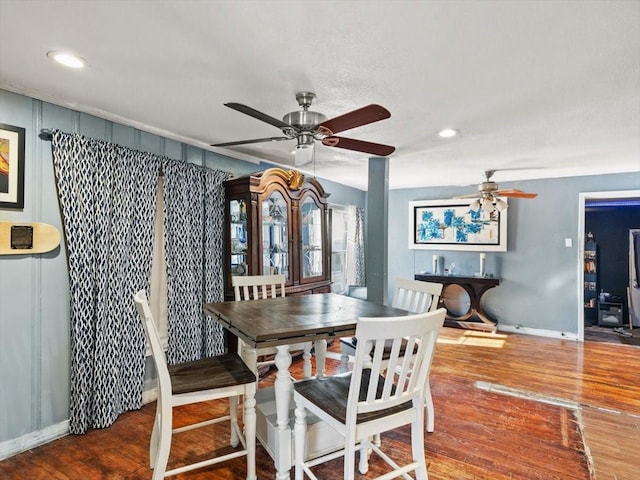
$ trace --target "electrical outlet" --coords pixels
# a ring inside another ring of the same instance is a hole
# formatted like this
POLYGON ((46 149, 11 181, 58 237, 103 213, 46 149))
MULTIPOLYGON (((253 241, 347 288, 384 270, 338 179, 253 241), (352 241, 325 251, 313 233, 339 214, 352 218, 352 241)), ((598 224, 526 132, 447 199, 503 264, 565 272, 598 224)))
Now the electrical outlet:
POLYGON ((572 238, 565 238, 565 247, 572 247, 572 238))

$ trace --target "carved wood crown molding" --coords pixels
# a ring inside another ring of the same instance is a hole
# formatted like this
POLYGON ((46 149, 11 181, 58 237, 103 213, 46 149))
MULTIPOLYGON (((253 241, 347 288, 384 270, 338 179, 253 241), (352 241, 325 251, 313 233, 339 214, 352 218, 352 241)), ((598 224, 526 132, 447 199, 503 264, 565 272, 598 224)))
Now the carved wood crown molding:
POLYGON ((326 203, 330 193, 326 192, 318 180, 313 176, 307 176, 298 170, 275 167, 241 177, 231 178, 224 183, 228 193, 230 188, 234 191, 244 191, 247 187, 252 194, 260 195, 271 189, 277 184, 284 188, 288 189, 292 198, 297 198, 304 192, 310 192, 322 203, 326 203))
POLYGON ((286 172, 287 178, 287 182, 292 190, 299 190, 304 182, 305 176, 301 172, 294 170, 290 170, 286 172))

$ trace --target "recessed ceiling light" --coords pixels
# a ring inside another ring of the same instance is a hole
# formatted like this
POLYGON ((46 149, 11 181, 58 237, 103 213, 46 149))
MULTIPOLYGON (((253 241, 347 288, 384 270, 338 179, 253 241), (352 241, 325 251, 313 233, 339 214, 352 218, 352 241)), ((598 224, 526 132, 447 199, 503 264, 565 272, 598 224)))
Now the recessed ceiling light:
POLYGON ((86 61, 80 57, 68 52, 58 51, 51 51, 47 53, 48 57, 57 62, 63 65, 68 67, 77 69, 82 68, 86 65, 86 61))
POLYGON ((451 138, 456 136, 459 134, 459 130, 455 129, 447 128, 438 132, 438 135, 442 138, 451 138))

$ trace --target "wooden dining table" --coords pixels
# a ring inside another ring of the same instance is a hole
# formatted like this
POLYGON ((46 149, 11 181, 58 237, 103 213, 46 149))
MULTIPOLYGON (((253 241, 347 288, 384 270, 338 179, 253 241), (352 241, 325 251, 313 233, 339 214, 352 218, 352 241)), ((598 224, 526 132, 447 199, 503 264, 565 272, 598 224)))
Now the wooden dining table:
MULTIPOLYGON (((227 330, 242 339, 251 350, 254 357, 256 348, 276 347, 275 363, 277 370, 273 391, 260 394, 264 389, 260 389, 257 396, 258 438, 275 462, 277 480, 289 479, 293 461, 292 438, 292 382, 289 370, 291 359, 288 345, 311 341, 315 342, 316 357, 324 358, 328 338, 354 335, 358 317, 392 317, 409 315, 407 311, 374 303, 369 301, 331 293, 270 298, 248 301, 230 301, 205 304, 205 313, 216 319, 227 330)), ((308 429, 315 436, 308 444, 316 450, 308 452, 309 457, 339 446, 331 444, 340 436, 327 431, 328 427, 319 424, 308 429)), ((316 376, 324 376, 324 361, 316 364, 316 376)))

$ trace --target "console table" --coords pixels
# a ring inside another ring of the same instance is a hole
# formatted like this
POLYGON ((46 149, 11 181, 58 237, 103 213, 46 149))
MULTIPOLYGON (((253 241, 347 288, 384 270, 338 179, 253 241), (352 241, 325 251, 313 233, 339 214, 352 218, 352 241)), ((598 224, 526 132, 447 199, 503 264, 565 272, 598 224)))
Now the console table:
POLYGON ((443 284, 443 290, 438 304, 448 309, 444 325, 458 327, 495 332, 497 322, 486 314, 482 306, 481 299, 486 291, 500 284, 500 279, 492 277, 480 277, 453 275, 437 275, 424 273, 413 276, 416 280, 443 284))

